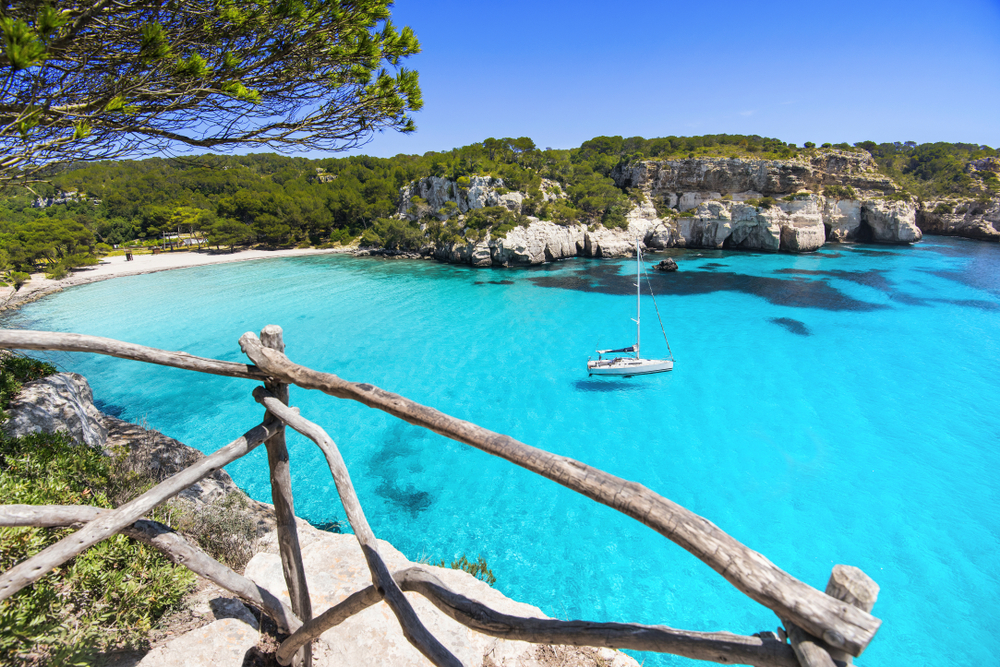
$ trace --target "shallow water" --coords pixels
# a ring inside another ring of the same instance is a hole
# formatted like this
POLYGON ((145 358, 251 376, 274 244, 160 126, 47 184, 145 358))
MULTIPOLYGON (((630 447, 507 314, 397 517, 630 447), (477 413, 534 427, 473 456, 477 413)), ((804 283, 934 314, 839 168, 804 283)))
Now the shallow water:
MULTIPOLYGON (((934 237, 914 247, 832 246, 810 255, 774 255, 705 251, 674 252, 682 271, 649 275, 677 363, 669 374, 623 379, 587 378, 584 362, 594 349, 630 345, 634 337, 634 261, 572 260, 530 269, 483 270, 432 263, 326 256, 250 262, 130 277, 73 288, 21 308, 3 326, 87 333, 234 361, 242 360, 237 339, 272 322, 284 328, 289 357, 302 364, 381 387, 545 449, 639 482, 702 515, 793 575, 822 590, 835 562, 859 566, 883 587, 874 611, 885 623, 860 662, 871 665, 952 664, 988 664, 1000 651, 1000 568, 998 490, 1000 423, 1000 245, 934 237)), ((502 591, 558 617, 637 622, 748 634, 777 627, 778 620, 691 555, 632 520, 503 461, 358 405, 293 388, 292 403, 325 427, 340 446, 374 531, 413 559, 485 556, 502 591)), ((258 422, 262 411, 249 395, 253 383, 93 356, 56 354, 58 365, 87 375, 104 410, 148 424, 205 452, 225 444, 258 422)), ((290 440, 297 513, 316 523, 344 520, 318 448, 296 436, 290 440)), ((226 469, 253 497, 270 501, 263 448, 226 469)), ((649 298, 643 304, 643 356, 667 353, 649 298)), ((637 654, 648 665, 690 664, 684 659, 637 654)))

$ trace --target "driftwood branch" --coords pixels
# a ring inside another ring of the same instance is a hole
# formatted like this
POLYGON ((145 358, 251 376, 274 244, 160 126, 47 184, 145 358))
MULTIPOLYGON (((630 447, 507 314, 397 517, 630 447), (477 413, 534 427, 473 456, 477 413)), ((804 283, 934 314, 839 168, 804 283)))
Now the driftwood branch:
POLYGON ((23 330, 0 330, 0 348, 10 349, 51 350, 96 353, 126 359, 151 363, 211 374, 259 380, 268 379, 261 371, 250 365, 199 357, 183 352, 167 351, 101 337, 70 333, 23 330))
MULTIPOLYGON (((259 607, 272 618, 283 632, 293 633, 303 624, 291 610, 273 594, 214 559, 197 547, 167 527, 155 521, 140 519, 118 532, 150 545, 164 552, 171 561, 185 567, 245 600, 259 607)), ((89 506, 55 506, 5 505, 0 507, 0 526, 45 527, 79 527, 111 511, 107 509, 89 506)))
MULTIPOLYGON (((423 569, 415 567, 395 572, 391 574, 402 590, 420 593, 452 619, 478 632, 496 637, 540 644, 602 647, 666 653, 725 664, 747 664, 762 667, 799 667, 794 654, 788 645, 773 639, 741 636, 723 632, 713 633, 677 630, 663 626, 524 618, 505 614, 450 590, 434 575, 423 569)), ((279 647, 276 656, 280 662, 292 654, 298 646, 315 638, 355 614, 380 601, 380 597, 372 585, 352 594, 335 606, 305 624, 279 647)))
POLYGON ((166 500, 212 473, 251 451, 279 429, 281 423, 277 421, 256 426, 236 440, 182 471, 170 477, 137 498, 91 521, 84 527, 0 575, 0 601, 8 598, 54 569, 100 541, 120 531, 166 500))
MULTIPOLYGON (((290 462, 285 437, 285 430, 283 426, 264 443, 267 453, 272 499, 275 513, 279 550, 283 572, 293 611, 302 621, 307 621, 313 616, 297 530, 291 482, 290 462)), ((285 350, 281 328, 275 325, 268 325, 261 332, 262 344, 281 353, 285 350)), ((287 406, 289 401, 289 388, 285 382, 267 382, 265 386, 281 403, 287 406)), ((305 644, 295 662, 302 667, 312 667, 311 644, 305 644)), ((265 422, 273 418, 269 410, 264 417, 265 422)))
POLYGON ((325 455, 350 524, 361 547, 371 573, 375 588, 396 616, 406 639, 434 664, 440 666, 461 667, 461 662, 427 630, 394 580, 379 553, 375 536, 368 523, 356 494, 347 469, 336 445, 321 427, 307 420, 281 402, 262 387, 257 387, 253 393, 254 398, 267 408, 268 412, 318 445, 325 455))
POLYGON ((519 465, 632 517, 673 541, 713 568, 744 594, 830 644, 859 656, 881 625, 880 620, 861 610, 834 599, 796 579, 776 566, 761 554, 748 548, 710 522, 639 484, 619 478, 569 458, 552 454, 370 385, 348 382, 332 374, 315 371, 291 362, 285 355, 264 347, 251 331, 240 338, 241 347, 256 366, 270 376, 306 389, 315 389, 333 396, 357 401, 519 465))

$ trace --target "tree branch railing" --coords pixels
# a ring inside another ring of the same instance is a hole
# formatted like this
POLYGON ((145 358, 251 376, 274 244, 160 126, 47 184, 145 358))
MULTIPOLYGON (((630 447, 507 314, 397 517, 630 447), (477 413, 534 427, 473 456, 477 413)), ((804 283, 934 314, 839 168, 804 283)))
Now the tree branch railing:
POLYGON ((536 643, 619 648, 668 653, 706 661, 781 667, 845 664, 866 649, 882 622, 870 614, 879 587, 858 569, 836 565, 825 593, 797 580, 708 521, 641 485, 614 476, 570 458, 555 455, 368 384, 352 382, 296 364, 285 356, 281 328, 270 324, 259 336, 247 332, 238 343, 253 365, 215 360, 87 335, 31 331, 0 330, 0 348, 90 352, 199 372, 262 381, 252 395, 266 409, 264 421, 241 437, 115 510, 80 507, 33 507, 0 504, 0 526, 81 526, 77 531, 0 575, 0 602, 98 542, 119 532, 149 543, 177 562, 264 610, 288 636, 276 653, 280 664, 310 665, 309 643, 330 628, 379 601, 388 603, 408 640, 435 665, 451 667, 462 663, 426 629, 402 591, 418 592, 458 623, 487 635, 536 643), (524 618, 503 614, 451 591, 425 568, 388 572, 336 444, 323 429, 287 406, 289 384, 361 403, 514 463, 636 519, 695 555, 747 596, 774 612, 782 621, 788 641, 769 632, 753 636, 678 630, 663 626, 524 618), (222 565, 164 526, 141 518, 149 511, 207 475, 246 454, 266 442, 278 530, 279 551, 292 608, 272 594, 222 565), (285 424, 317 443, 325 456, 345 511, 369 567, 373 584, 350 595, 313 619, 295 526, 288 455, 284 442, 285 424))

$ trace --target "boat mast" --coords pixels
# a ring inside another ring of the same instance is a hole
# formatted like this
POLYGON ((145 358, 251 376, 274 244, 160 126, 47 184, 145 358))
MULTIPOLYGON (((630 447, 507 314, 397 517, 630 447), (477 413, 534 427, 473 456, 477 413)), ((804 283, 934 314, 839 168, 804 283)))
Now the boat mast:
POLYGON ((637 237, 635 241, 636 247, 637 269, 636 288, 637 286, 637 316, 635 320, 637 325, 636 359, 641 358, 640 351, 640 315, 641 293, 640 287, 641 283, 640 278, 641 258, 639 246, 639 240, 637 237))

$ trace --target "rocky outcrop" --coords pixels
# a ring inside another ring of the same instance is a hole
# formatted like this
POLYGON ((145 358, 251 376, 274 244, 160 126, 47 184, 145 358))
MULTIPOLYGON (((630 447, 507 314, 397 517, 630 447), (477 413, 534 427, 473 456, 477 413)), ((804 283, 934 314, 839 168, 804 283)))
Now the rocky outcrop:
POLYGON ((486 176, 473 176, 469 178, 469 184, 464 186, 453 180, 441 177, 431 176, 413 182, 402 188, 400 194, 399 215, 419 219, 428 215, 436 215, 451 202, 456 213, 465 213, 470 210, 493 206, 501 206, 515 212, 520 212, 525 195, 520 192, 502 192, 504 184, 502 180, 486 176), (415 201, 414 197, 419 197, 421 201, 415 201))
POLYGON ((916 212, 916 224, 922 232, 929 234, 954 235, 980 240, 1000 241, 1000 198, 987 201, 969 200, 942 200, 923 202, 916 212))
MULTIPOLYGON (((405 593, 426 628, 465 665, 517 665, 521 667, 543 667, 554 664, 593 665, 599 664, 611 667, 632 667, 638 663, 622 653, 608 649, 585 649, 588 659, 576 653, 581 650, 568 647, 546 647, 484 635, 467 628, 443 613, 423 596, 416 593, 405 593)), ((386 604, 381 602, 353 616, 320 636, 314 664, 347 667, 364 667, 381 664, 397 667, 425 667, 429 663, 403 636, 398 620, 386 604)), ((303 549, 303 558, 313 609, 328 609, 370 582, 370 573, 355 536, 330 534, 303 549)), ((547 618, 538 608, 514 601, 464 571, 423 565, 453 591, 484 604, 502 613, 524 617, 547 618)), ((280 559, 277 555, 259 554, 247 565, 246 576, 287 602, 288 598, 280 559)), ((379 540, 379 550, 390 572, 415 566, 389 543, 379 540)))
MULTIPOLYGON (((633 203, 625 218, 626 226, 607 230, 602 225, 560 224, 527 216, 519 218, 526 222, 500 237, 488 235, 480 241, 443 243, 420 251, 441 261, 484 267, 536 264, 572 257, 612 258, 633 255, 636 238, 647 248, 727 248, 774 252, 811 253, 829 242, 915 243, 923 237, 916 220, 917 210, 911 202, 887 197, 897 191, 896 183, 878 173, 876 164, 868 152, 824 149, 805 157, 777 160, 741 158, 695 158, 683 160, 644 160, 618 165, 611 174, 617 185, 630 192, 633 203)), ((437 176, 421 179, 402 189, 398 216, 414 220, 435 217, 463 225, 463 213, 488 206, 502 206, 520 214, 524 201, 523 193, 503 193, 501 180, 477 175, 464 184, 437 176)), ((540 190, 545 201, 565 196, 555 183, 544 181, 540 190)), ((991 213, 980 222, 966 224, 970 231, 989 238, 991 213)), ((928 226, 941 222, 924 216, 928 226)))
POLYGON ((862 202, 861 215, 862 224, 866 234, 870 234, 870 239, 862 239, 880 243, 913 243, 919 241, 922 237, 922 232, 917 226, 915 220, 916 207, 911 203, 906 201, 869 200, 862 202))
POLYGON ((622 164, 615 168, 611 175, 618 187, 639 190, 681 212, 693 209, 706 201, 728 195, 735 199, 764 196, 781 196, 803 191, 819 191, 826 185, 850 186, 863 195, 882 196, 896 192, 897 188, 892 180, 878 173, 876 164, 869 153, 829 149, 816 152, 811 157, 774 160, 739 158, 695 158, 676 160, 645 160, 622 164))
POLYGON ((827 241, 840 243, 856 241, 861 224, 861 201, 856 199, 826 198, 823 204, 823 212, 822 217, 826 232, 827 241))
POLYGON ((24 384, 20 393, 10 404, 8 411, 9 418, 2 428, 10 437, 20 437, 38 432, 48 433, 65 432, 77 443, 95 448, 104 448, 108 437, 101 413, 94 407, 92 390, 84 377, 74 373, 59 373, 24 384))

